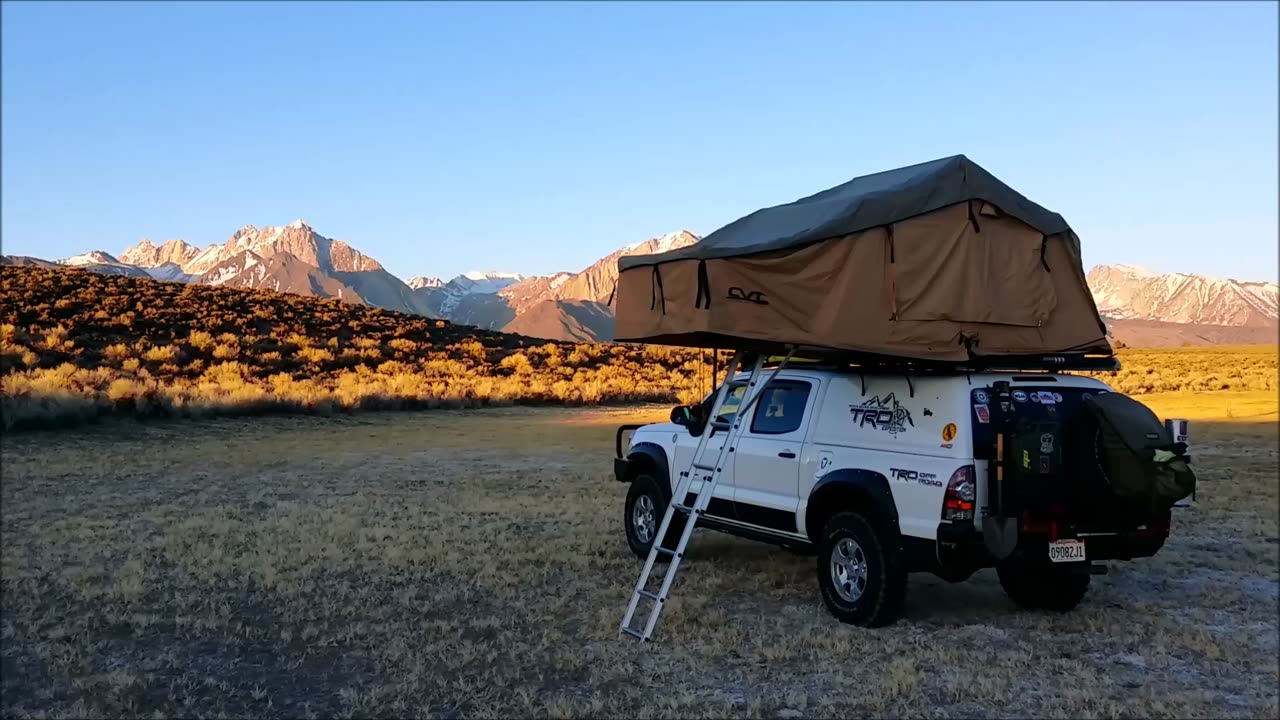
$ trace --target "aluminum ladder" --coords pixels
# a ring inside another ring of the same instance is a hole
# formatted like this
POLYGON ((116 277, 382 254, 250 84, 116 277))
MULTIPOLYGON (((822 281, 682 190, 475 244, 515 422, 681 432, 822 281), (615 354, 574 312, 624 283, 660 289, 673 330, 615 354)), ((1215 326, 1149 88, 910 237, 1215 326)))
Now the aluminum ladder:
POLYGON ((786 365, 796 351, 793 346, 763 384, 758 382, 767 355, 756 352, 747 381, 746 390, 731 423, 716 422, 734 377, 746 354, 743 350, 736 352, 726 371, 725 379, 716 392, 708 419, 692 457, 688 471, 683 473, 672 494, 618 631, 642 641, 650 641, 662 608, 670 595, 671 587, 698 518, 704 514, 724 469, 734 451, 734 444, 741 435, 741 427, 755 403, 768 385, 786 365), (659 554, 671 557, 660 588, 656 593, 645 588, 659 554), (675 549, 661 547, 676 512, 688 515, 675 549), (699 462, 711 436, 717 430, 727 431, 717 458, 712 464, 699 462), (642 598, 653 603, 643 630, 632 629, 631 623, 642 598), (683 503, 698 471, 709 472, 691 508, 683 503))

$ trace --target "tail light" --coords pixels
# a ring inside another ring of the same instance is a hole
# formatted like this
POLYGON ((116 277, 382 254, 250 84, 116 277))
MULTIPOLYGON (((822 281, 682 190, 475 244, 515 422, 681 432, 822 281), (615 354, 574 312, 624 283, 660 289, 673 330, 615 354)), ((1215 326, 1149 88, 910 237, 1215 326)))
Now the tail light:
POLYGON ((957 469, 950 478, 944 495, 942 516, 943 520, 957 521, 972 520, 974 516, 974 508, 976 497, 975 469, 972 464, 957 469))

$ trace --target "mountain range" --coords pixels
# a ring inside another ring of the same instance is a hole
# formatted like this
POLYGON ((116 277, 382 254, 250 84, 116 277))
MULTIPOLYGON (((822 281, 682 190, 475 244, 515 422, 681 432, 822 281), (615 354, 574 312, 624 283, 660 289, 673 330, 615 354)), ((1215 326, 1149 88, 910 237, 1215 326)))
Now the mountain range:
MULTIPOLYGON (((301 219, 284 226, 242 226, 226 242, 201 249, 178 239, 157 245, 146 238, 116 256, 99 249, 55 262, 26 256, 0 256, 4 264, 78 267, 95 272, 153 278, 159 280, 248 288, 339 298, 347 302, 447 320, 459 324, 550 339, 581 341, 609 340, 613 333, 613 313, 608 303, 618 278, 617 261, 622 255, 656 253, 693 244, 701 238, 687 229, 644 240, 614 251, 582 270, 538 276, 505 271, 472 271, 448 280, 423 275, 405 282, 385 270, 379 262, 342 241, 324 237, 301 219)), ((1129 346, 1240 343, 1275 343, 1280 325, 1276 283, 1224 280, 1186 273, 1160 274, 1129 265, 1101 265, 1089 270, 1087 281, 1114 340, 1129 346)))

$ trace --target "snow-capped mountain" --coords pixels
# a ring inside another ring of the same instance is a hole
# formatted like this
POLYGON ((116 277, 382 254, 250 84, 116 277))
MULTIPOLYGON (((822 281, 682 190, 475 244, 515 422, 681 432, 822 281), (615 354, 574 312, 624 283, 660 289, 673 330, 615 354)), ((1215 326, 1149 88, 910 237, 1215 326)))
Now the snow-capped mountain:
MULTIPOLYGON (((243 226, 225 242, 200 249, 178 239, 158 245, 144 239, 118 256, 99 250, 53 262, 22 256, 3 257, 5 264, 47 264, 171 281, 192 282, 341 298, 346 301, 450 320, 456 323, 553 339, 586 341, 611 339, 613 330, 613 310, 608 303, 618 280, 617 261, 622 255, 659 253, 693 244, 700 238, 689 231, 672 232, 629 245, 609 254, 580 271, 531 276, 509 271, 472 271, 445 281, 433 276, 418 276, 405 283, 386 271, 377 261, 343 242, 322 236, 301 220, 282 226, 243 226)), ((1271 341, 1280 324, 1277 283, 1217 279, 1188 273, 1157 273, 1132 265, 1095 266, 1087 275, 1090 289, 1115 338, 1130 345, 1271 341)))
POLYGON ((449 284, 462 290, 465 294, 484 293, 494 293, 523 280, 527 277, 517 273, 498 271, 470 271, 451 280, 449 284))
POLYGON ((1143 320, 1242 327, 1274 327, 1280 324, 1277 283, 1243 282, 1232 279, 1223 280, 1189 273, 1160 274, 1130 264, 1092 267, 1087 276, 1088 283, 1100 313, 1111 318, 1126 320, 1143 320))
POLYGON ((183 272, 181 266, 172 262, 168 262, 151 267, 141 267, 145 272, 154 279, 168 281, 189 282, 193 282, 199 279, 199 276, 193 275, 183 272))
POLYGON ((105 274, 115 274, 139 277, 151 277, 143 269, 122 262, 115 257, 103 251, 96 250, 90 252, 56 261, 56 264, 65 266, 76 267, 105 274))
POLYGON ((357 304, 368 304, 360 294, 333 276, 287 252, 279 252, 264 258, 249 250, 245 250, 215 266, 202 276, 200 283, 243 288, 264 289, 302 295, 311 295, 335 298, 357 304))
POLYGON ((182 266, 184 272, 195 275, 202 275, 214 266, 247 250, 265 258, 286 251, 298 259, 323 271, 367 271, 383 269, 380 264, 343 242, 322 236, 302 220, 296 220, 285 226, 268 226, 260 229, 252 225, 245 225, 225 243, 211 245, 182 266))
POLYGON ((617 259, 625 255, 658 253, 694 244, 700 237, 688 231, 678 231, 634 243, 604 257, 577 273, 561 273, 524 279, 492 294, 473 293, 461 298, 445 316, 453 322, 553 339, 602 340, 612 338, 614 313, 607 303, 616 285, 618 274, 617 259))
POLYGON ((219 286, 228 285, 235 287, 258 287, 265 274, 265 263, 262 257, 251 251, 246 250, 220 262, 199 276, 199 283, 219 286))
POLYGON ((500 271, 470 271, 438 286, 424 288, 415 292, 429 315, 452 319, 456 308, 466 297, 474 295, 491 295, 526 279, 522 274, 500 271))
POLYGON ((417 276, 407 281, 406 285, 415 291, 425 289, 443 287, 444 281, 437 277, 433 277, 417 276))
POLYGON ((426 314, 426 310, 411 288, 382 268, 381 264, 342 241, 323 236, 301 219, 287 225, 259 227, 244 225, 224 243, 211 245, 201 250, 181 241, 170 241, 159 247, 144 239, 121 255, 136 261, 157 279, 251 288, 262 288, 300 294, 334 297, 362 304, 369 304, 405 313, 426 314))

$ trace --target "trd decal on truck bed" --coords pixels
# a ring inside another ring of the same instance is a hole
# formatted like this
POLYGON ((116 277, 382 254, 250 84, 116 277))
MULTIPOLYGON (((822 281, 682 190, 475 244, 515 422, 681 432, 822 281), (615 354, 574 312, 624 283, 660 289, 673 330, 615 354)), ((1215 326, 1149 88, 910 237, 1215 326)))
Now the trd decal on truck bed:
POLYGON ((905 431, 907 425, 915 427, 909 410, 898 403, 894 394, 890 393, 882 400, 877 396, 860 405, 850 406, 850 410, 855 425, 859 427, 868 426, 893 434, 905 431))
POLYGON ((916 482, 920 484, 937 487, 941 487, 943 483, 934 473, 922 472, 898 468, 890 468, 890 472, 893 479, 908 482, 916 482))

